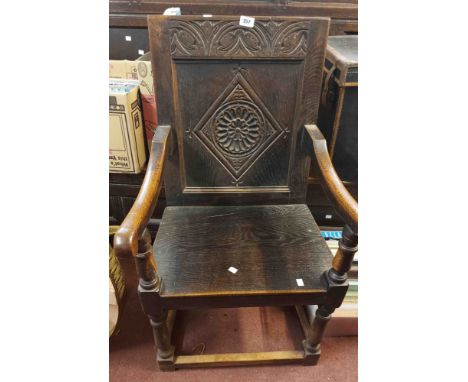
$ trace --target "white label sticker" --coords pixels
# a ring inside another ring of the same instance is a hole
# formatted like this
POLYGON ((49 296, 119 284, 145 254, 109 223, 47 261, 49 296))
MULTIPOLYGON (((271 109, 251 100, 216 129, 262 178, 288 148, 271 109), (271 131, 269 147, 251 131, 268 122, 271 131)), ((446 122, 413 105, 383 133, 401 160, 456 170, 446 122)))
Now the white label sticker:
POLYGON ((239 25, 252 28, 253 26, 254 28, 255 18, 246 16, 245 16, 240 16, 240 18, 239 25))
POLYGON ((214 15, 210 14, 204 14, 201 16, 208 18, 212 17, 214 15))
POLYGON ((127 36, 129 35, 125 36, 125 40, 128 41, 132 41, 132 40, 131 36, 127 36))
POLYGON ((237 273, 238 269, 236 268, 231 266, 228 270, 229 271, 234 274, 237 273))
POLYGON ((143 55, 144 55, 145 51, 144 53, 144 50, 138 50, 138 54, 143 55))
POLYGON ((172 8, 168 8, 164 11, 163 15, 181 16, 181 11, 180 7, 170 7, 172 8))
POLYGON ((325 219, 332 219, 332 215, 327 215, 326 214, 325 219))
POLYGON ((296 279, 296 281, 297 285, 302 287, 303 285, 304 287, 304 283, 302 278, 298 278, 300 279, 296 279))

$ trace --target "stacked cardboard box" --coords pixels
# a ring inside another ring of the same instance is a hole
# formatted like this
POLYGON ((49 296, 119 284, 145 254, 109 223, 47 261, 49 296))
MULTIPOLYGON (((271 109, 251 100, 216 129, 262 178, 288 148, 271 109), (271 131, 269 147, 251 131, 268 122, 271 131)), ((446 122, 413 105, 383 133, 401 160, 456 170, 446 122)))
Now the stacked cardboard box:
POLYGON ((123 60, 109 60, 109 77, 112 78, 117 79, 134 80, 138 80, 137 67, 135 61, 123 60))
POLYGON ((146 135, 149 145, 150 146, 157 124, 157 113, 152 70, 151 59, 151 53, 146 53, 146 54, 138 58, 135 62, 137 66, 137 73, 139 84, 143 114, 144 123, 146 135))
POLYGON ((151 54, 148 52, 134 61, 126 60, 109 60, 109 78, 130 79, 138 80, 144 124, 146 138, 149 146, 151 145, 152 138, 157 125, 157 115, 153 79, 151 60, 151 54))
POLYGON ((120 80, 116 79, 109 82, 109 168, 110 172, 114 172, 137 173, 141 172, 146 160, 146 156, 141 111, 138 94, 139 88, 138 81, 130 80, 120 80))

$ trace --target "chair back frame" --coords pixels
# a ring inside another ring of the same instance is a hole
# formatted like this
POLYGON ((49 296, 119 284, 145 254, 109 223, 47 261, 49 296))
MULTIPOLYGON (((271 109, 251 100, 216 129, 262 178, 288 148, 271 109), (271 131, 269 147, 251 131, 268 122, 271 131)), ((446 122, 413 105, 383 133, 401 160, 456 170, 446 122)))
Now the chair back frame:
POLYGON ((310 160, 310 149, 306 144, 304 124, 315 124, 317 119, 323 66, 330 19, 324 18, 275 17, 255 17, 253 28, 240 25, 239 17, 163 16, 148 16, 148 21, 159 125, 170 125, 172 132, 165 172, 165 194, 168 205, 284 204, 289 203, 305 203, 310 160))

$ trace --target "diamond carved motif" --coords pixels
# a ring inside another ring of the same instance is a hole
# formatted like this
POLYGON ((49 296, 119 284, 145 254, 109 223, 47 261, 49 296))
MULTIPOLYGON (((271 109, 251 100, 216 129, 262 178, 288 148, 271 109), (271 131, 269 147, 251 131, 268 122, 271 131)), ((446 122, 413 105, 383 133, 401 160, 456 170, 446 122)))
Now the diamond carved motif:
POLYGON ((193 133, 204 145, 209 152, 217 159, 236 181, 236 185, 240 184, 239 180, 247 171, 285 131, 275 119, 243 76, 239 70, 232 81, 205 114, 194 128, 193 133))

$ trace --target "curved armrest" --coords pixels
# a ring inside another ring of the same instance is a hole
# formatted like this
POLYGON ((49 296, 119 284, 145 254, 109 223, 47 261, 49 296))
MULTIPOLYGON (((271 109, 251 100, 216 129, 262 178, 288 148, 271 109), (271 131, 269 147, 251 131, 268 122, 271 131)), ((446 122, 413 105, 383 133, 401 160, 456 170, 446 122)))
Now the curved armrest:
POLYGON ((114 237, 114 250, 118 256, 124 256, 129 254, 136 256, 138 249, 138 241, 143 233, 154 210, 160 191, 162 184, 162 175, 164 167, 167 149, 166 149, 170 132, 170 126, 158 126, 152 141, 152 145, 146 173, 141 188, 133 205, 114 237))
POLYGON ((345 187, 336 172, 331 161, 328 151, 326 141, 319 129, 316 125, 305 125, 305 128, 312 142, 313 149, 320 174, 322 178, 322 182, 328 195, 339 211, 341 216, 357 235, 358 229, 358 205, 356 201, 345 187))

